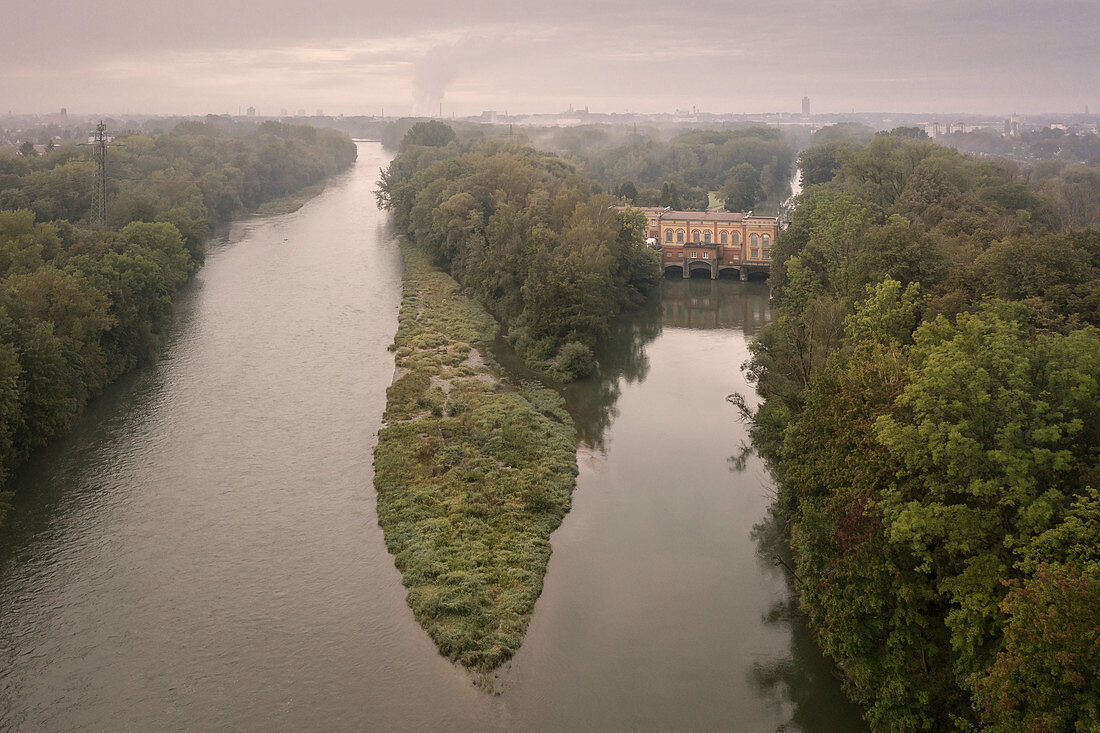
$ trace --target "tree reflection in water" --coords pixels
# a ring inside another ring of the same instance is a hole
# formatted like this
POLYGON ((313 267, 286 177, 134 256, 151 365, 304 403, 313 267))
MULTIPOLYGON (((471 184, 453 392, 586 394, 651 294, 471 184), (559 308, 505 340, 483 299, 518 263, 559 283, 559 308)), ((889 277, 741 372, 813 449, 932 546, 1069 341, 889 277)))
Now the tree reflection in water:
POLYGON ((757 545, 756 555, 763 574, 782 577, 787 592, 763 614, 764 624, 786 626, 791 643, 789 656, 756 663, 749 675, 750 682, 764 695, 792 706, 790 720, 778 730, 812 733, 853 732, 853 722, 860 720, 860 709, 844 696, 838 669, 821 652, 804 616, 800 612, 790 570, 794 565, 786 538, 786 525, 773 502, 764 521, 754 526, 752 537, 757 545))
POLYGON ((666 328, 717 329, 739 330, 752 339, 770 319, 767 304, 767 284, 760 282, 747 283, 693 279, 666 278, 661 284, 660 292, 639 309, 624 315, 613 323, 611 336, 597 348, 598 369, 593 376, 567 386, 563 392, 577 427, 579 445, 606 454, 605 434, 618 413, 616 407, 622 385, 644 381, 650 368, 645 348, 666 328))
POLYGON ((598 365, 594 374, 587 378, 571 384, 564 389, 564 395, 578 431, 578 445, 606 454, 605 434, 618 413, 616 404, 621 394, 622 385, 644 381, 650 368, 646 347, 662 332, 660 297, 653 297, 638 309, 613 321, 611 335, 596 351, 598 365))

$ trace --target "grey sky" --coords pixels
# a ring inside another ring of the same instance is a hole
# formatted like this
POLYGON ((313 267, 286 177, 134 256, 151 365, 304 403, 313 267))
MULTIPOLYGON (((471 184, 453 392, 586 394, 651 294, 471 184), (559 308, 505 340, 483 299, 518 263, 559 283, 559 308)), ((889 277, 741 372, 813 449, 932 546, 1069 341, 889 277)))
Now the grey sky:
POLYGON ((190 0, 186 2, 114 0, 41 0, 8 12, 0 26, 0 112, 44 112, 66 107, 72 112, 231 113, 253 104, 263 115, 303 109, 349 114, 435 112, 471 114, 490 109, 524 112, 556 112, 571 103, 598 111, 658 112, 694 106, 709 112, 798 111, 801 97, 808 94, 817 112, 874 111, 985 112, 1100 111, 1100 0, 930 0, 920 3, 891 0, 774 0, 770 2, 605 2, 513 0, 509 2, 328 0, 190 0))

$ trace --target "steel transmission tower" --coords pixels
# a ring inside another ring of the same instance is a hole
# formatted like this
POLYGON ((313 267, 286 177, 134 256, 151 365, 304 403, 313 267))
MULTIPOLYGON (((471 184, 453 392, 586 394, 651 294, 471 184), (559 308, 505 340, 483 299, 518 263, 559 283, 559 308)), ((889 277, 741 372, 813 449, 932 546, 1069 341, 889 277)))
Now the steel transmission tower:
POLYGON ((107 169, 107 154, 108 140, 105 123, 101 120, 97 126, 93 141, 89 144, 93 145, 93 158, 95 162, 95 178, 93 186, 92 207, 92 217, 95 223, 104 227, 106 223, 106 191, 107 169))

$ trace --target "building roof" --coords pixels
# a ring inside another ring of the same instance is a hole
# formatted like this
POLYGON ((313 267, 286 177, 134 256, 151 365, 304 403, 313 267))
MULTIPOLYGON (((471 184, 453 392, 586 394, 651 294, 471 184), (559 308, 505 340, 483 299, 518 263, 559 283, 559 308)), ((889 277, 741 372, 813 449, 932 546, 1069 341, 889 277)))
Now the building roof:
POLYGON ((662 219, 688 219, 696 221, 729 222, 729 223, 740 222, 751 214, 743 212, 711 211, 686 211, 670 210, 663 214, 662 219))
POLYGON ((778 222, 777 217, 755 216, 750 212, 706 211, 694 211, 672 210, 667 207, 615 206, 618 210, 629 209, 638 210, 649 215, 656 214, 663 220, 687 220, 699 222, 739 223, 743 221, 750 223, 773 224, 778 222))

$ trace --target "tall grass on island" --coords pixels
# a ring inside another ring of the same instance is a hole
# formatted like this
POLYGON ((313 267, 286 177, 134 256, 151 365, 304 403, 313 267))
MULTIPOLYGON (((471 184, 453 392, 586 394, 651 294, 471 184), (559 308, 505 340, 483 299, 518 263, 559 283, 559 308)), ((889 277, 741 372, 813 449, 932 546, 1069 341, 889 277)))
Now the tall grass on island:
POLYGON ((559 394, 535 384, 509 384, 487 348, 498 335, 498 323, 481 305, 461 293, 457 281, 432 266, 420 249, 405 243, 402 248, 406 265, 398 331, 395 339, 396 369, 374 458, 379 522, 408 592, 406 600, 443 655, 475 671, 489 671, 514 655, 528 626, 551 552, 549 537, 568 511, 577 472, 574 425, 559 394))

